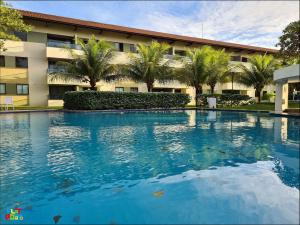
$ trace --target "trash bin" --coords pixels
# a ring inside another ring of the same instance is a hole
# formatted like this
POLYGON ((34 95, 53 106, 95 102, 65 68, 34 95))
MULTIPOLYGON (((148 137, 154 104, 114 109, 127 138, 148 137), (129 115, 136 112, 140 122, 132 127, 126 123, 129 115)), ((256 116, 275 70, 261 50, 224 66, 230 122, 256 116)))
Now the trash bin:
POLYGON ((216 98, 212 97, 208 97, 210 98, 207 98, 207 100, 209 108, 216 108, 216 98))

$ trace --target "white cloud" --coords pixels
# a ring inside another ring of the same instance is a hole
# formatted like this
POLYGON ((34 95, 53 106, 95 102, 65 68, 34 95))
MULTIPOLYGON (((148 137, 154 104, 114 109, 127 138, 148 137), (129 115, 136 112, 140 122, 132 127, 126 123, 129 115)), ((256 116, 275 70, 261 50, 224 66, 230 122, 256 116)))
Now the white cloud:
POLYGON ((141 26, 165 32, 201 37, 202 35, 201 27, 203 22, 204 30, 204 38, 249 44, 269 47, 273 47, 277 42, 278 37, 281 33, 283 28, 289 23, 298 19, 299 13, 298 2, 277 2, 273 1, 259 2, 240 2, 213 2, 207 3, 199 2, 197 7, 188 15, 180 17, 167 13, 160 9, 154 10, 150 13, 146 15, 145 19, 141 24, 141 26))

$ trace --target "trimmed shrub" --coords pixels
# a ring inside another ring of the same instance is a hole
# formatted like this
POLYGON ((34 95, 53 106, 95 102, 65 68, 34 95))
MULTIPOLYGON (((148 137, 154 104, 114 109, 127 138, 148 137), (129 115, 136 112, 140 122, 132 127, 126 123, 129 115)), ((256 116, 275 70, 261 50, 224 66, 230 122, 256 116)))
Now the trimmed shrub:
POLYGON ((121 92, 123 93, 115 92, 110 92, 88 91, 73 91, 69 92, 66 92, 64 96, 64 109, 85 110, 93 110, 116 109, 139 109, 162 108, 172 108, 183 107, 189 103, 190 99, 188 94, 176 93, 139 93, 121 92))
POLYGON ((273 93, 264 93, 261 100, 267 101, 270 102, 273 97, 274 99, 275 94, 273 93))
POLYGON ((217 105, 224 106, 232 105, 236 106, 243 105, 248 105, 253 104, 255 103, 255 99, 252 98, 247 95, 233 94, 213 94, 215 95, 207 94, 200 94, 202 95, 198 95, 198 101, 199 105, 203 106, 207 106, 208 105, 207 100, 208 97, 215 97, 217 100, 217 105))

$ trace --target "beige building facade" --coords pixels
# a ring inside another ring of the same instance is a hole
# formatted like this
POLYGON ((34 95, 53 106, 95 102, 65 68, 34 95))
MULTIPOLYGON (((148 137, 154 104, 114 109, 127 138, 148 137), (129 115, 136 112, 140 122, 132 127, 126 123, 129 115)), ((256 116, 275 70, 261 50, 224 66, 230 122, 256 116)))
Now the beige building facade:
MULTIPOLYGON (((22 33, 15 33, 20 37, 21 41, 6 41, 5 45, 6 51, 0 52, 0 101, 3 102, 5 96, 13 96, 15 105, 46 106, 58 106, 63 104, 62 99, 64 91, 77 90, 85 90, 89 88, 89 84, 80 82, 50 81, 48 74, 52 72, 56 72, 61 69, 56 63, 62 60, 71 60, 71 57, 65 46, 72 48, 80 54, 81 51, 76 44, 76 37, 84 39, 88 39, 93 35, 98 39, 104 39, 110 42, 115 46, 114 57, 111 63, 116 64, 125 64, 129 62, 129 55, 135 53, 135 46, 139 43, 149 43, 155 40, 161 42, 167 42, 171 47, 169 54, 165 56, 166 60, 170 60, 171 66, 176 67, 182 66, 180 61, 174 59, 174 55, 183 55, 186 50, 190 48, 198 48, 204 45, 209 45, 218 49, 224 49, 231 54, 231 63, 243 63, 247 65, 248 57, 254 54, 273 54, 278 51, 271 49, 230 43, 163 33, 105 24, 69 18, 25 11, 21 11, 25 22, 33 26, 32 31, 26 34, 22 33)), ((97 90, 102 91, 110 91, 147 92, 146 84, 138 83, 129 80, 111 82, 97 82, 97 90)), ((167 83, 154 82, 154 91, 159 92, 175 92, 186 93, 190 95, 192 100, 189 104, 194 105, 195 92, 193 88, 175 81, 167 83)), ((226 93, 230 92, 246 94, 254 98, 254 89, 235 83, 231 83, 218 84, 215 89, 217 93, 226 93)), ((272 92, 275 90, 273 86, 269 86, 263 91, 272 92)), ((203 88, 204 93, 209 93, 209 87, 204 85, 203 88)))

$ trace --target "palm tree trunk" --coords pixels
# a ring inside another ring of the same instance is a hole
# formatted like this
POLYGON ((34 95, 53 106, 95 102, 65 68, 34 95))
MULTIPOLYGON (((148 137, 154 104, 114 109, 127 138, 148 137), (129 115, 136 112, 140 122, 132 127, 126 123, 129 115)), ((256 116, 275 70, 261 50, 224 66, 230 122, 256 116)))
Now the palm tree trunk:
POLYGON ((261 98, 260 93, 261 95, 261 90, 259 89, 255 89, 255 97, 259 98, 258 99, 258 103, 260 103, 261 102, 261 98))
POLYGON ((211 94, 214 94, 214 91, 215 85, 212 85, 210 86, 211 90, 211 94))
POLYGON ((195 89, 195 104, 197 108, 198 105, 198 95, 201 94, 202 94, 202 86, 200 85, 201 86, 196 86, 195 89))
POLYGON ((96 82, 94 81, 90 81, 91 90, 96 91, 97 90, 96 86, 96 82))
POLYGON ((153 84, 151 83, 147 83, 147 88, 148 92, 152 92, 153 86, 153 84))

